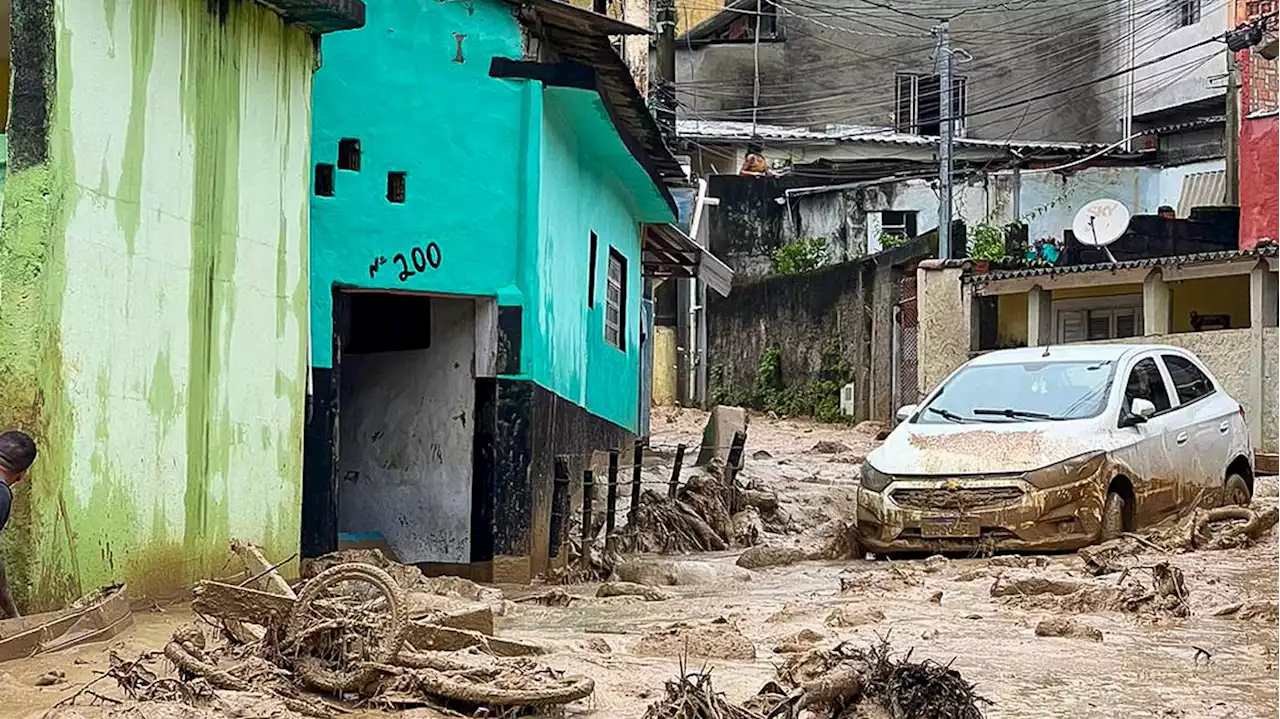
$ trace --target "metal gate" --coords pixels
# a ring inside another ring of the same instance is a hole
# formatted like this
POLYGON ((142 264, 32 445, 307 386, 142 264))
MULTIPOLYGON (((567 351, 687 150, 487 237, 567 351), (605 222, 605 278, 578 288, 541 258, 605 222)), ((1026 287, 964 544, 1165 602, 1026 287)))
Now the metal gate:
POLYGON ((916 275, 914 267, 906 267, 899 282, 899 299, 893 309, 892 360, 892 390, 894 401, 893 411, 895 415, 898 408, 905 405, 917 403, 920 399, 918 388, 917 360, 918 356, 917 347, 918 321, 916 294, 916 275))

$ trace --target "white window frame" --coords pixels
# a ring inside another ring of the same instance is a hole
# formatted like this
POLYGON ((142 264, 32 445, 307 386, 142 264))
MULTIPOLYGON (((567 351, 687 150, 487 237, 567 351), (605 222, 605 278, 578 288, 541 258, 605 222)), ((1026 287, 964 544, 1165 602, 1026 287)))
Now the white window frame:
POLYGON ((620 350, 625 351, 626 336, 625 338, 627 291, 627 259, 613 247, 609 247, 607 255, 605 297, 604 328, 604 336, 606 343, 620 350), (611 313, 616 314, 617 321, 613 322, 610 318, 611 313), (614 268, 618 268, 618 274, 615 278, 614 268))
MULTIPOLYGON (((894 77, 894 97, 895 129, 899 132, 919 135, 920 119, 920 91, 919 86, 921 78, 934 76, 929 73, 895 72, 894 77), (908 81, 910 89, 909 116, 904 124, 897 116, 900 106, 899 88, 904 79, 908 81)), ((960 117, 954 119, 953 129, 954 137, 963 137, 965 133, 965 117, 967 113, 967 77, 953 76, 953 105, 956 101, 955 95, 959 92, 960 117)), ((948 116, 940 110, 940 119, 948 116)))
POLYGON ((1175 29, 1195 26, 1200 23, 1203 18, 1203 5, 1202 0, 1173 0, 1173 11, 1175 22, 1175 29))
POLYGON ((1065 344, 1063 328, 1064 313, 1073 312, 1085 312, 1086 338, 1077 342, 1102 341, 1087 339, 1087 312, 1111 311, 1109 340, 1121 339, 1115 336, 1116 332, 1115 311, 1120 310, 1133 310, 1135 317, 1135 337, 1140 337, 1144 334, 1143 317, 1143 298, 1141 294, 1131 294, 1099 297, 1067 299, 1053 301, 1052 306, 1053 335, 1055 344, 1065 344))

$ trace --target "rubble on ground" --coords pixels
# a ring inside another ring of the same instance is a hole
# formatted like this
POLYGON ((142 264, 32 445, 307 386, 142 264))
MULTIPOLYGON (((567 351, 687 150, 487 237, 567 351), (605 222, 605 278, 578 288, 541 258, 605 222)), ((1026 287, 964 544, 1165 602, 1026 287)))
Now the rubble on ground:
POLYGON ((1130 532, 1110 541, 1081 549, 1078 554, 1087 572, 1099 576, 1123 571, 1126 567, 1137 563, 1140 556, 1150 551, 1168 554, 1194 551, 1231 549, 1251 546, 1269 533, 1280 519, 1278 508, 1255 505, 1250 507, 1221 507, 1209 510, 1195 509, 1178 519, 1148 528, 1140 532, 1130 532))
POLYGON ((1103 634, 1099 629, 1069 617, 1056 616, 1047 618, 1038 623, 1034 631, 1037 637, 1081 638, 1097 642, 1103 642, 1103 634))
POLYGON ((1239 620, 1255 620, 1274 625, 1280 618, 1280 607, 1275 600, 1248 600, 1242 602, 1238 602, 1220 607, 1209 612, 1210 616, 1239 620))
POLYGON ((751 570, 775 566, 794 564, 807 558, 807 553, 800 548, 771 545, 759 545, 749 549, 738 557, 736 564, 740 567, 751 570))
POLYGON ((672 560, 643 557, 629 557, 616 564, 615 573, 619 580, 641 585, 656 586, 682 586, 712 584, 724 582, 746 582, 751 580, 751 572, 735 565, 699 560, 672 560))
POLYGON ((842 719, 846 717, 884 717, 892 719, 978 719, 982 716, 980 705, 985 702, 956 670, 932 661, 913 662, 910 653, 894 653, 886 639, 863 649, 846 642, 826 651, 816 650, 792 656, 778 671, 776 680, 765 685, 759 694, 746 703, 762 716, 808 716, 814 719, 842 719))
POLYGON ((784 654, 795 653, 809 650, 816 644, 826 639, 826 635, 811 629, 805 628, 779 639, 773 647, 775 653, 784 654))
POLYGON ((1127 567, 1116 581, 1084 579, 1055 574, 1023 573, 1009 572, 997 577, 990 589, 990 596, 1031 609, 1044 609, 1077 613, 1108 611, 1118 611, 1157 617, 1163 616, 1184 617, 1190 615, 1189 596, 1182 571, 1166 562, 1159 562, 1152 565, 1127 567))
POLYGON ((70 702, 99 700, 103 695, 93 685, 112 678, 126 701, 148 705, 177 704, 201 711, 225 712, 219 708, 232 695, 253 697, 254 716, 276 716, 258 710, 276 702, 291 716, 335 717, 351 710, 348 701, 388 708, 437 707, 473 715, 563 705, 589 696, 595 687, 591 678, 566 676, 527 657, 541 652, 537 647, 492 636, 492 611, 482 600, 501 600, 489 590, 459 579, 427 580, 414 568, 395 564, 378 553, 359 555, 357 561, 345 562, 351 555, 332 557, 312 566, 296 594, 270 566, 254 574, 259 552, 243 556, 251 579, 235 584, 204 580, 196 585, 193 609, 212 629, 190 624, 177 629, 162 652, 148 652, 131 661, 112 653, 110 670, 75 695, 70 702), (456 603, 417 614, 408 598, 414 593, 456 603), (246 643, 245 636, 261 637, 246 643))
POLYGON ((722 619, 708 624, 694 624, 678 623, 669 627, 643 635, 632 650, 636 655, 651 657, 688 657, 731 660, 753 660, 756 656, 755 645, 731 622, 722 619))
POLYGON ((885 619, 884 613, 878 609, 857 607, 853 605, 845 605, 832 611, 825 620, 827 626, 842 628, 848 628, 877 623, 885 619))
POLYGON ((653 586, 623 581, 616 581, 602 583, 597 591, 597 597, 603 598, 625 596, 636 596, 648 601, 664 601, 674 598, 674 595, 653 586))

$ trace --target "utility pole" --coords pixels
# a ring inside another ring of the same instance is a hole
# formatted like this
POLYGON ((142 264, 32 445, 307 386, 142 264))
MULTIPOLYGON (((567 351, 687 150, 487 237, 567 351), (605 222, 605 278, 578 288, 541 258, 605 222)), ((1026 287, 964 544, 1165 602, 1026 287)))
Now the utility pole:
POLYGON ((1230 50, 1226 53, 1226 91, 1225 166, 1226 182, 1224 204, 1228 206, 1239 206, 1239 134, 1240 122, 1239 118, 1240 102, 1238 79, 1238 65, 1235 52, 1230 50))
MULTIPOLYGON (((651 400, 654 405, 670 406, 679 403, 678 383, 680 358, 678 337, 679 311, 678 281, 668 277, 653 288, 654 318, 651 400)), ((675 95, 676 69, 676 17, 675 0, 652 0, 653 18, 656 37, 655 44, 656 63, 653 81, 650 86, 650 107, 669 147, 675 145, 676 110, 675 95)))
POLYGON ((952 93, 952 56, 948 21, 942 20, 936 29, 938 37, 936 63, 940 73, 939 92, 939 116, 941 120, 939 144, 939 171, 938 252, 940 259, 950 259, 952 255, 951 239, 952 219, 952 169, 953 131, 954 125, 952 93))

